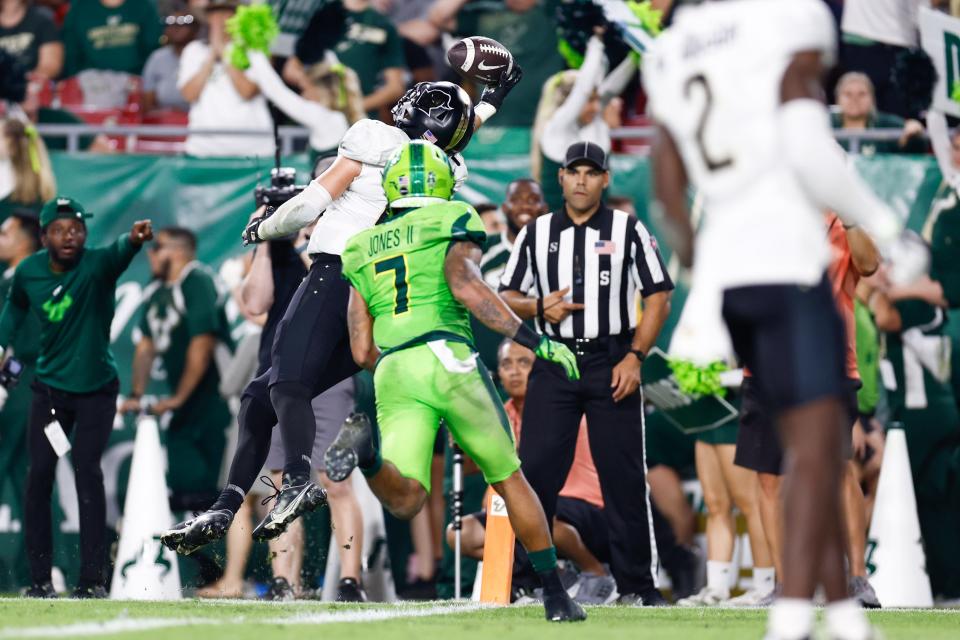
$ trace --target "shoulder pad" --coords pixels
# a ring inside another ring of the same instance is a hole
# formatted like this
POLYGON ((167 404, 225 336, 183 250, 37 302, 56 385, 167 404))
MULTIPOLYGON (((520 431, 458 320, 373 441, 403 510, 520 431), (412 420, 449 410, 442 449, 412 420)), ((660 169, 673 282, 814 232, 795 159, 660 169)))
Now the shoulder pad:
POLYGON ((381 122, 368 119, 363 119, 351 126, 341 141, 339 149, 339 155, 365 164, 382 167, 399 146, 409 141, 407 135, 399 129, 381 122))

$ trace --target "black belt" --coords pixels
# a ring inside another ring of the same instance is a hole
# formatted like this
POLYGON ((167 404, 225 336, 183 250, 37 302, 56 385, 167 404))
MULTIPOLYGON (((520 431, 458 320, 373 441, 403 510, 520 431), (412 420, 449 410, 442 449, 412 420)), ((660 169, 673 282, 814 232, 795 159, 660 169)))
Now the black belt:
POLYGON ((632 337, 628 334, 623 334, 619 335, 607 336, 593 338, 563 338, 553 337, 552 340, 566 345, 576 356, 584 356, 589 354, 598 353, 609 352, 612 345, 622 346, 624 344, 628 344, 632 337))

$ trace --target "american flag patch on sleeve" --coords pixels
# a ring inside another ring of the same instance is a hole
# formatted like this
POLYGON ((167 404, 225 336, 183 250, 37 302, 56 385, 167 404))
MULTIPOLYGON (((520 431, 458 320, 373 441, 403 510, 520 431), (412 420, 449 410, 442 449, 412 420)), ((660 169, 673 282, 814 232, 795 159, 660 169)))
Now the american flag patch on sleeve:
POLYGON ((616 251, 616 243, 609 240, 596 241, 594 247, 595 253, 599 255, 613 255, 616 251))

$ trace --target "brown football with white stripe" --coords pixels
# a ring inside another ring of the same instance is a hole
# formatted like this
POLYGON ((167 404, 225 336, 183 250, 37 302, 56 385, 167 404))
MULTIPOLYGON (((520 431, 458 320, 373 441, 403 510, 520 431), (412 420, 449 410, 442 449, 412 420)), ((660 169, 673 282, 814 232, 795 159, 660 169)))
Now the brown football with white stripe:
POLYGON ((512 71, 514 64, 514 58, 510 51, 500 43, 490 38, 479 36, 472 36, 459 41, 449 48, 446 55, 449 64, 457 73, 466 78, 486 84, 494 84, 498 83, 502 75, 512 71))

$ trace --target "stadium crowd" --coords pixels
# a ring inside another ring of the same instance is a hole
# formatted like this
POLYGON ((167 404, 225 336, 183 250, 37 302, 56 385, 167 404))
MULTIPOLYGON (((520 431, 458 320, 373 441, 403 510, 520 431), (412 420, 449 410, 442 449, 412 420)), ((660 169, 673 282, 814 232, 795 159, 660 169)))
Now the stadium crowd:
MULTIPOLYGON (((516 264, 536 220, 571 203, 575 189, 557 178, 584 161, 602 173, 614 170, 617 152, 648 152, 648 144, 614 136, 617 127, 650 125, 636 58, 590 0, 315 0, 288 16, 301 36, 279 41, 271 57, 253 50, 246 71, 232 65, 230 20, 245 3, 237 0, 0 0, 0 53, 5 71, 17 70, 25 84, 19 100, 5 95, 0 161, 0 288, 5 318, 29 296, 13 286, 15 271, 62 226, 84 224, 84 207, 60 194, 50 155, 67 149, 63 137, 40 135, 37 124, 178 124, 188 131, 182 139, 83 135, 80 148, 91 153, 169 153, 198 158, 274 156, 274 139, 224 130, 268 131, 274 123, 306 126, 313 177, 324 174, 349 128, 366 117, 393 124, 391 109, 417 82, 462 81, 448 66, 444 52, 456 38, 481 34, 503 43, 523 69, 523 77, 489 125, 529 130, 529 166, 513 175, 499 202, 474 202, 488 233, 479 267, 485 281, 523 298, 534 279, 516 264)), ((905 429, 931 585, 939 601, 960 602, 960 560, 952 551, 960 522, 960 335, 949 314, 960 305, 960 258, 954 242, 960 232, 960 138, 944 116, 912 101, 889 71, 918 46, 916 11, 923 3, 960 17, 960 2, 906 0, 827 0, 843 42, 836 72, 825 88, 832 101, 832 125, 837 131, 896 130, 896 137, 858 142, 862 156, 934 153, 944 180, 921 229, 933 255, 930 276, 910 286, 893 285, 867 234, 829 217, 824 225, 835 251, 832 287, 845 316, 855 421, 844 493, 851 594, 867 607, 880 606, 867 580, 866 540, 884 452, 884 431, 897 425, 905 429)), ((496 374, 526 473, 545 505, 564 570, 563 583, 580 603, 607 603, 643 588, 632 582, 640 542, 655 538, 672 597, 681 606, 768 605, 777 594, 783 535, 776 437, 755 457, 742 459, 744 432, 758 427, 748 383, 725 390, 728 415, 712 429, 700 430, 651 400, 636 412, 637 445, 593 435, 604 421, 627 420, 583 405, 561 442, 529 416, 564 416, 551 402, 570 391, 561 380, 526 386, 535 368, 533 352, 473 321, 478 357, 496 374), (623 471, 621 491, 613 489, 617 453, 639 459, 636 477, 623 471), (567 478, 552 478, 556 452, 573 465, 567 478), (705 514, 704 547, 697 544, 697 511, 705 514), (744 557, 741 518, 749 535, 749 564, 744 557), (753 568, 750 581, 741 580, 738 563, 753 568)), ((120 416, 150 413, 163 418, 171 509, 188 514, 208 509, 220 493, 238 439, 237 415, 244 386, 269 369, 272 338, 309 265, 310 227, 218 265, 202 264, 189 220, 118 242, 119 257, 95 263, 116 281, 142 242, 149 261, 131 364, 97 356, 105 368, 96 388, 59 381, 36 343, 38 327, 0 323, 0 342, 24 365, 19 384, 4 392, 0 416, 0 493, 24 495, 33 503, 25 525, 43 533, 26 547, 31 572, 19 560, 1 566, 0 585, 32 586, 29 595, 52 596, 49 507, 54 466, 39 417, 31 417, 31 389, 114 395, 120 416)), ((452 596, 452 438, 442 429, 433 448, 427 506, 408 525, 362 499, 370 492, 358 477, 337 483, 328 478, 323 456, 350 412, 361 411, 376 419, 371 375, 359 373, 312 399, 317 428, 310 471, 325 488, 330 514, 314 514, 270 543, 271 563, 250 579, 251 521, 284 482, 285 454, 278 428, 263 471, 267 494, 248 493, 227 537, 225 567, 204 551, 182 559, 186 585, 205 597, 309 598, 322 587, 329 598, 358 601, 385 563, 374 561, 384 540, 391 550, 393 579, 403 599, 452 596), (328 545, 336 557, 335 586, 320 584, 328 545)), ((100 449, 74 448, 84 566, 74 596, 105 596, 111 560, 95 486, 106 433, 100 424, 100 449)), ((608 371, 636 370, 636 382, 622 396, 636 394, 641 363, 653 355, 673 284, 687 279, 676 262, 660 261, 655 238, 645 266, 635 277, 643 296, 664 291, 662 303, 624 298, 630 328, 662 313, 644 344, 622 345, 608 371)), ((556 270, 571 269, 576 303, 554 282, 540 301, 514 299, 513 311, 572 344, 583 338, 584 284, 571 255, 556 270)), ((486 483, 468 459, 462 502, 464 555, 483 559, 486 483)), ((56 405, 67 433, 87 428, 79 410, 54 394, 47 404, 34 402, 34 414, 56 405)), ((514 598, 537 597, 537 584, 517 552, 514 598)), ((603 212, 639 220, 631 197, 605 192, 603 212)), ((635 244, 649 247, 658 222, 643 220, 635 244)), ((462 587, 472 591, 475 565, 464 563, 462 587)), ((672 0, 652 0, 653 8, 669 13, 672 0)), ((477 103, 483 88, 464 83, 477 103)), ((88 243, 100 247, 114 238, 94 237, 88 243)))

